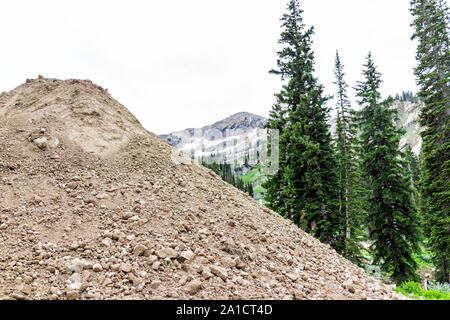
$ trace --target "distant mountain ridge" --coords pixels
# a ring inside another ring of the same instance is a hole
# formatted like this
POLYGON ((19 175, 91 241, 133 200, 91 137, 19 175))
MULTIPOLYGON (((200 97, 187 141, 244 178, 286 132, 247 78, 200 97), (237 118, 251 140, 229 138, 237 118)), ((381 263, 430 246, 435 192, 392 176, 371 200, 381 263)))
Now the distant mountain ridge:
MULTIPOLYGON (((263 129, 268 119, 262 116, 247 112, 239 112, 215 123, 201 128, 190 128, 159 136, 171 143, 181 151, 189 149, 196 149, 194 153, 198 156, 209 152, 214 147, 227 140, 234 139, 242 140, 241 134, 251 138, 250 145, 256 145, 264 141, 265 137, 254 134, 257 130, 263 129), (224 136, 227 131, 234 131, 235 136, 224 136), (218 133, 222 134, 222 139, 218 139, 214 134, 218 133), (180 144, 184 141, 184 145, 180 144)), ((423 104, 422 102, 405 101, 395 100, 391 108, 398 110, 398 118, 395 120, 398 126, 406 130, 405 134, 400 142, 400 148, 404 149, 408 143, 414 152, 417 156, 420 152, 422 141, 420 135, 419 114, 423 104)), ((336 119, 332 119, 329 124, 331 133, 334 135, 336 128, 336 119)))
POLYGON ((263 128, 267 122, 267 118, 247 112, 239 112, 215 123, 201 128, 189 128, 168 134, 160 135, 161 138, 165 139, 181 151, 186 153, 197 160, 207 157, 214 156, 218 158, 222 156, 230 158, 231 157, 244 158, 248 150, 257 146, 266 141, 266 137, 263 133, 263 128))
POLYGON ((223 133, 227 130, 244 129, 242 130, 255 129, 257 128, 262 129, 267 122, 267 118, 252 113, 246 112, 238 112, 222 120, 216 122, 216 123, 199 128, 187 128, 183 130, 173 132, 168 134, 163 134, 159 136, 175 145, 179 142, 179 137, 183 132, 183 135, 186 131, 193 135, 195 130, 201 130, 202 134, 203 134, 209 130, 214 129, 218 130, 223 133))
POLYGON ((233 115, 215 123, 210 126, 223 131, 227 129, 246 129, 263 128, 267 121, 267 118, 252 113, 246 112, 240 112, 233 115))

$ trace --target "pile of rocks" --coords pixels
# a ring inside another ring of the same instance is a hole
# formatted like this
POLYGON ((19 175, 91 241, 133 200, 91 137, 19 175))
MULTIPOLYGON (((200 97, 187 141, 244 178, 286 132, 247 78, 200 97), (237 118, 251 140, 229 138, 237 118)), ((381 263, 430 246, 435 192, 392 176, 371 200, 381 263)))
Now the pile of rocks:
POLYGON ((394 299, 403 298, 319 241, 225 182, 210 170, 189 161, 172 162, 173 149, 168 143, 143 129, 135 118, 103 89, 89 81, 45 79, 32 80, 10 92, 0 94, 0 244, 0 298, 7 299, 394 299))

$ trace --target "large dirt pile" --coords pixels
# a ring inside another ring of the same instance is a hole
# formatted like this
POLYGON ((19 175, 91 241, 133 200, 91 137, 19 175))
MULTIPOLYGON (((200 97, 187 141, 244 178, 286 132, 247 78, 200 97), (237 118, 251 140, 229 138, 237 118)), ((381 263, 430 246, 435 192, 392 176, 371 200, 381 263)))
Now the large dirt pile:
POLYGON ((323 244, 223 181, 210 170, 188 161, 178 164, 172 160, 173 148, 165 141, 143 129, 137 120, 102 88, 89 81, 45 79, 41 77, 0 96, 0 298, 31 299, 284 299, 397 299, 391 288, 379 282, 323 244))

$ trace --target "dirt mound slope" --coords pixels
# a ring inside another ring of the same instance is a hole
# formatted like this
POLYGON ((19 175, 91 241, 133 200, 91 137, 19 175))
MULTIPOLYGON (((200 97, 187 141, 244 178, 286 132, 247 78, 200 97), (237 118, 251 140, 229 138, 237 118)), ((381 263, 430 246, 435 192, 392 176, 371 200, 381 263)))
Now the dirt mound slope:
POLYGON ((188 161, 178 164, 171 160, 174 150, 168 143, 142 128, 138 121, 103 89, 89 81, 45 79, 41 77, 0 96, 0 299, 397 299, 401 297, 332 250, 275 213, 261 206, 245 194, 224 182, 210 170, 188 161))
POLYGON ((35 127, 37 131, 30 134, 40 135, 38 125, 52 131, 45 134, 57 136, 71 146, 75 145, 82 148, 85 152, 103 155, 116 152, 122 145, 126 144, 134 134, 143 134, 144 130, 134 116, 126 109, 109 95, 106 90, 99 86, 95 85, 90 81, 71 80, 63 81, 41 78, 36 80, 30 80, 9 93, 5 93, 0 96, 0 118, 20 129, 35 127))

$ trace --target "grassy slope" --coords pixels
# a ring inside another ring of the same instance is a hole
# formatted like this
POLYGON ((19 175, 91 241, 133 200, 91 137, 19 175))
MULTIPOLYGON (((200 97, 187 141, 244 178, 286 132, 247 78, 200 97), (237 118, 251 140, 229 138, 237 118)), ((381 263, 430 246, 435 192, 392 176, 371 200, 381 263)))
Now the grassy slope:
POLYGON ((244 183, 252 183, 254 191, 254 197, 257 198, 263 198, 263 194, 265 190, 261 185, 262 183, 266 181, 266 177, 261 173, 259 167, 257 167, 249 171, 244 175, 241 176, 242 179, 244 183))

